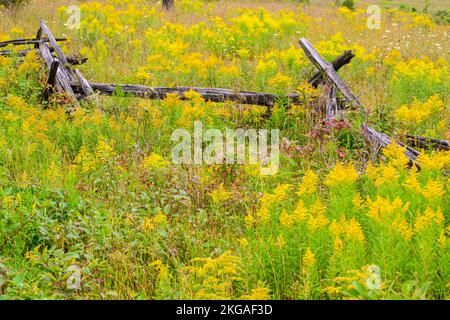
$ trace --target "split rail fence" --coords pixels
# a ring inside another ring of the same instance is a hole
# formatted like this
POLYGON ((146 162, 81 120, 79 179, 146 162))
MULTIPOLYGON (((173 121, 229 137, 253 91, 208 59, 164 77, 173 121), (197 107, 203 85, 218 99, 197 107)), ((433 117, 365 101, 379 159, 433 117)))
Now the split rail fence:
MULTIPOLYGON (((192 90, 198 92, 205 101, 220 102, 232 101, 241 104, 259 105, 268 107, 268 113, 279 98, 292 104, 300 104, 303 97, 299 92, 281 96, 268 93, 240 91, 218 88, 184 87, 150 87, 141 85, 125 84, 110 84, 90 82, 85 78, 79 70, 71 67, 87 62, 87 58, 76 55, 66 57, 57 42, 67 41, 67 38, 56 38, 41 18, 39 29, 35 38, 29 39, 19 39, 0 42, 0 48, 12 45, 30 45, 34 47, 22 51, 0 50, 0 56, 24 56, 32 50, 37 50, 48 68, 48 79, 43 95, 44 99, 49 99, 51 95, 56 93, 64 95, 74 106, 69 112, 80 106, 80 101, 90 97, 96 92, 106 95, 112 95, 119 89, 128 95, 150 99, 163 99, 169 94, 177 94, 183 99, 186 92, 192 90)), ((318 70, 308 81, 314 87, 323 86, 325 110, 325 117, 329 119, 339 116, 345 117, 345 110, 355 108, 367 113, 360 101, 337 72, 340 68, 349 63, 355 55, 350 51, 346 51, 330 63, 324 60, 312 45, 303 37, 300 41, 300 45, 306 55, 318 70), (343 98, 337 95, 339 90, 343 98)), ((449 150, 449 141, 412 135, 406 135, 405 143, 396 141, 386 134, 380 132, 364 122, 361 126, 361 133, 375 152, 385 147, 393 141, 406 148, 405 154, 408 159, 410 168, 414 165, 420 170, 420 167, 416 160, 420 153, 413 148, 430 148, 442 150, 449 150)))

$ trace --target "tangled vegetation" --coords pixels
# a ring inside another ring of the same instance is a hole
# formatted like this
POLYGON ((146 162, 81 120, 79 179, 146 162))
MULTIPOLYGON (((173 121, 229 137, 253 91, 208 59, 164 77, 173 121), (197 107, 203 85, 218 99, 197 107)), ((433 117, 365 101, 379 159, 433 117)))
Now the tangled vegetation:
POLYGON ((0 299, 395 299, 448 299, 450 295, 450 215, 448 197, 449 151, 422 150, 418 160, 422 170, 407 169, 403 148, 391 144, 376 156, 361 137, 358 125, 366 117, 380 131, 399 136, 407 133, 443 139, 449 139, 449 103, 448 25, 435 23, 431 14, 383 8, 380 30, 368 30, 364 2, 357 2, 355 10, 337 6, 282 2, 175 1, 175 8, 168 12, 152 1, 76 1, 81 11, 81 28, 70 31, 66 26, 68 1, 33 1, 14 14, 0 8, 0 41, 35 35, 40 15, 45 18, 55 34, 69 36, 62 49, 67 53, 79 52, 90 60, 79 68, 91 81, 144 84, 151 86, 203 86, 278 93, 299 92, 304 96, 302 105, 290 106, 279 100, 267 119, 265 107, 206 102, 192 90, 182 99, 174 94, 161 101, 132 98, 119 91, 111 97, 97 97, 101 107, 87 100, 69 116, 64 98, 56 95, 49 104, 41 100, 47 73, 35 50, 24 57, 0 57, 0 299), (210 128, 279 128, 281 132, 281 165, 277 175, 261 176, 258 165, 176 165, 171 162, 171 133, 178 128, 192 129, 197 119, 210 128), (306 82, 315 70, 298 45, 299 37, 307 37, 328 61, 348 50, 353 50, 357 57, 339 72, 369 111, 366 116, 356 109, 347 113, 353 124, 342 117, 323 122, 311 103, 323 93, 306 82), (74 266, 81 272, 80 288, 74 289, 66 286, 74 266))

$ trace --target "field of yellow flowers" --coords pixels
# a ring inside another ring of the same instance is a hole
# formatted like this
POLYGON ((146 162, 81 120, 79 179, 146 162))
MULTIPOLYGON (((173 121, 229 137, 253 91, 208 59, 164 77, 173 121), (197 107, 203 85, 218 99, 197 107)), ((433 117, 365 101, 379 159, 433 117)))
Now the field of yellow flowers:
POLYGON ((223 1, 175 0, 175 8, 166 13, 157 2, 140 0, 54 1, 33 1, 19 9, 0 8, 0 41, 35 36, 41 16, 56 35, 69 37, 62 49, 68 53, 80 53, 90 59, 79 69, 91 81, 142 84, 150 86, 204 86, 277 93, 301 92, 305 102, 297 106, 276 105, 270 117, 261 117, 266 111, 265 107, 206 102, 192 91, 183 100, 171 94, 161 102, 132 98, 118 92, 111 97, 98 96, 101 108, 87 100, 70 116, 60 98, 44 105, 41 94, 48 73, 34 50, 24 58, 0 57, 0 299, 446 299, 450 298, 450 209, 448 194, 450 152, 422 150, 418 160, 422 170, 408 169, 402 147, 391 145, 376 155, 366 146, 357 126, 365 118, 380 131, 400 137, 406 133, 449 140, 449 26, 434 21, 431 14, 381 7, 381 29, 369 30, 366 24, 368 2, 359 1, 354 11, 333 5, 334 1, 314 1, 309 5, 288 1, 223 1), (171 160, 171 133, 178 128, 192 129, 195 119, 212 128, 278 128, 281 132, 281 165, 277 175, 262 176, 256 165, 174 165, 171 160), (297 43, 302 36, 310 40, 324 58, 331 60, 346 50, 353 50, 357 57, 339 72, 368 110, 368 115, 349 110, 346 119, 321 122, 310 103, 323 92, 308 85, 306 80, 316 71, 297 43), (67 7, 77 4, 81 13, 80 28, 69 30, 67 7), (79 276, 79 286, 72 286, 74 274, 79 276))

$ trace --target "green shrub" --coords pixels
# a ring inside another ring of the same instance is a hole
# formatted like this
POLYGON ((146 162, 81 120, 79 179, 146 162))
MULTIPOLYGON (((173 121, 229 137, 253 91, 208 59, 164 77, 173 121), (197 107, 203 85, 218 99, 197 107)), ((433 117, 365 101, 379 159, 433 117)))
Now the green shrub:
POLYGON ((437 23, 440 24, 450 24, 450 9, 446 9, 448 10, 440 10, 435 13, 434 18, 433 20, 437 23))
POLYGON ((28 0, 0 0, 0 5, 2 5, 6 7, 11 7, 18 6, 24 4, 28 2, 28 0))
POLYGON ((351 10, 355 10, 355 7, 354 0, 345 0, 341 1, 341 7, 346 7, 351 10))

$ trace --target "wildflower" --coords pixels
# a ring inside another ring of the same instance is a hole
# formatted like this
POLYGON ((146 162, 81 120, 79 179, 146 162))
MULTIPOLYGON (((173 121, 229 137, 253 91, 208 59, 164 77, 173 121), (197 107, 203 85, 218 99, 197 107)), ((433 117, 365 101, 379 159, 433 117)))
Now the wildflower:
POLYGON ((253 227, 253 226, 255 222, 255 220, 253 214, 249 213, 250 214, 247 214, 244 218, 245 223, 247 228, 249 229, 249 228, 253 227))
POLYGON ((318 198, 310 208, 309 211, 313 214, 317 215, 325 213, 326 207, 319 198, 318 198))
POLYGON ((96 167, 97 163, 97 161, 94 155, 90 153, 86 146, 82 146, 78 154, 74 160, 74 164, 78 166, 81 166, 81 171, 82 173, 86 173, 91 171, 96 167))
POLYGON ((356 210, 360 210, 363 206, 363 200, 360 192, 359 192, 355 194, 355 195, 352 199, 352 201, 353 205, 356 210))
POLYGON ((302 266, 304 271, 306 272, 316 263, 316 259, 314 254, 312 252, 308 246, 302 259, 302 266))
POLYGON ((240 246, 244 247, 243 248, 247 247, 249 243, 247 239, 244 237, 242 238, 240 238, 239 241, 240 246))
POLYGON ((328 219, 321 213, 320 213, 315 216, 311 216, 308 221, 308 227, 311 232, 313 232, 327 225, 328 223, 328 219))
POLYGON ((14 110, 15 110, 20 113, 24 112, 31 107, 21 98, 16 96, 10 95, 8 95, 6 99, 6 104, 12 108, 14 110))
POLYGON ((379 222, 386 218, 391 216, 396 213, 401 213, 407 210, 409 204, 404 205, 401 199, 397 197, 391 202, 389 199, 379 196, 378 195, 375 201, 369 198, 367 200, 367 205, 369 209, 367 216, 379 222))
POLYGON ((436 113, 440 112, 444 110, 444 102, 440 99, 438 95, 433 95, 424 102, 423 103, 416 99, 409 105, 403 105, 396 110, 395 111, 395 115, 398 120, 407 124, 417 125, 427 120, 431 116, 436 113))
POLYGON ((398 168, 404 167, 408 162, 408 159, 405 154, 406 148, 401 146, 394 142, 391 142, 387 147, 383 149, 383 153, 390 162, 393 167, 398 168))
POLYGON ((317 174, 313 171, 311 170, 307 170, 304 176, 297 192, 298 196, 313 194, 317 189, 318 178, 317 174))
POLYGON ((406 188, 420 193, 421 191, 421 187, 417 178, 417 173, 411 171, 408 175, 405 181, 402 185, 406 188))
POLYGON ((152 220, 156 225, 159 225, 167 223, 167 220, 166 215, 163 214, 161 210, 158 210, 158 212, 152 220))
POLYGON ((308 211, 303 201, 301 200, 299 200, 297 204, 296 208, 293 213, 292 217, 294 221, 301 222, 306 220, 308 213, 308 211))
POLYGON ((450 163, 450 151, 442 151, 440 152, 435 152, 431 155, 427 155, 426 153, 421 153, 417 159, 421 166, 424 168, 431 170, 439 170, 441 169, 449 163, 450 163))
POLYGON ((402 218, 395 220, 392 224, 393 228, 399 232, 401 234, 402 238, 406 240, 407 241, 411 240, 411 239, 413 235, 413 230, 412 228, 404 218, 402 216, 402 218))
POLYGON ((168 267, 160 260, 156 260, 149 264, 149 266, 153 267, 157 270, 158 274, 158 280, 164 280, 169 278, 169 274, 168 267))
POLYGON ((197 103, 202 102, 204 102, 204 100, 201 96, 201 94, 196 91, 192 90, 190 90, 186 92, 182 95, 188 100, 190 100, 197 103))
POLYGON ((430 201, 441 197, 445 194, 444 188, 440 182, 430 179, 425 186, 422 191, 422 195, 427 199, 430 201))
POLYGON ((37 72, 40 68, 40 64, 35 50, 32 50, 26 55, 23 61, 20 65, 18 69, 19 73, 26 73, 37 72))
POLYGON ((281 201, 285 199, 287 195, 287 191, 289 191, 292 187, 292 185, 290 184, 279 184, 275 189, 273 192, 273 198, 277 200, 277 201, 281 201))
POLYGON ((142 164, 143 168, 148 170, 152 170, 166 167, 167 165, 167 160, 165 159, 160 155, 155 153, 151 153, 150 155, 143 159, 142 164))
POLYGON ((245 300, 270 300, 269 289, 265 288, 257 288, 251 290, 251 294, 249 295, 244 295, 240 297, 240 299, 245 300))
POLYGON ((438 224, 441 224, 444 219, 443 216, 441 209, 439 208, 435 211, 434 211, 429 207, 427 207, 424 213, 417 215, 416 220, 414 226, 414 230, 417 234, 418 233, 431 226, 434 222, 438 224))
POLYGON ((98 142, 97 149, 96 147, 96 152, 95 156, 97 159, 106 160, 114 156, 114 152, 112 147, 108 144, 106 140, 102 139, 101 138, 98 142))
POLYGON ((401 60, 402 56, 399 50, 394 49, 389 51, 383 62, 388 65, 394 65, 401 60))
POLYGON ((392 166, 390 165, 386 165, 388 166, 384 166, 380 167, 380 171, 379 173, 380 175, 376 177, 375 182, 375 186, 379 186, 385 183, 392 183, 396 181, 397 181, 398 174, 396 169, 392 166))
POLYGON ((155 226, 154 220, 148 217, 145 217, 142 223, 141 228, 144 232, 146 232, 154 230, 155 226))
POLYGON ((210 196, 214 204, 219 204, 224 202, 231 198, 232 194, 232 192, 226 191, 223 185, 223 183, 221 183, 218 187, 209 193, 210 196))
POLYGON ((326 177, 324 182, 326 186, 332 187, 336 186, 340 184, 347 184, 355 182, 358 178, 358 175, 352 164, 344 165, 338 162, 335 167, 330 171, 326 177))
POLYGON ((309 82, 305 81, 296 87, 296 92, 298 92, 302 93, 307 96, 312 96, 317 95, 317 89, 312 86, 309 82))
POLYGON ((370 162, 369 163, 366 169, 365 173, 369 179, 374 180, 378 177, 379 168, 375 166, 370 162))
POLYGON ((338 287, 332 286, 328 286, 324 288, 323 291, 329 295, 334 295, 339 294, 340 290, 340 288, 338 287))
POLYGON ((358 221, 353 217, 346 225, 345 228, 345 235, 348 240, 355 240, 361 242, 363 242, 365 238, 364 235, 362 228, 358 221))
POLYGON ((269 80, 268 84, 273 87, 278 91, 280 92, 287 91, 292 87, 292 81, 291 77, 284 75, 281 73, 277 73, 274 77, 269 80))
POLYGON ((338 237, 336 237, 334 241, 333 246, 335 251, 340 251, 342 249, 343 245, 343 241, 338 237))
POLYGON ((287 213, 285 209, 283 209, 280 218, 280 223, 288 228, 289 228, 293 225, 294 221, 293 217, 287 213))
POLYGON ((445 246, 447 242, 447 237, 446 237, 444 232, 442 231, 439 236, 437 240, 438 244, 441 246, 445 246))
POLYGON ((11 60, 8 57, 0 56, 0 67, 7 67, 9 64, 11 60))

